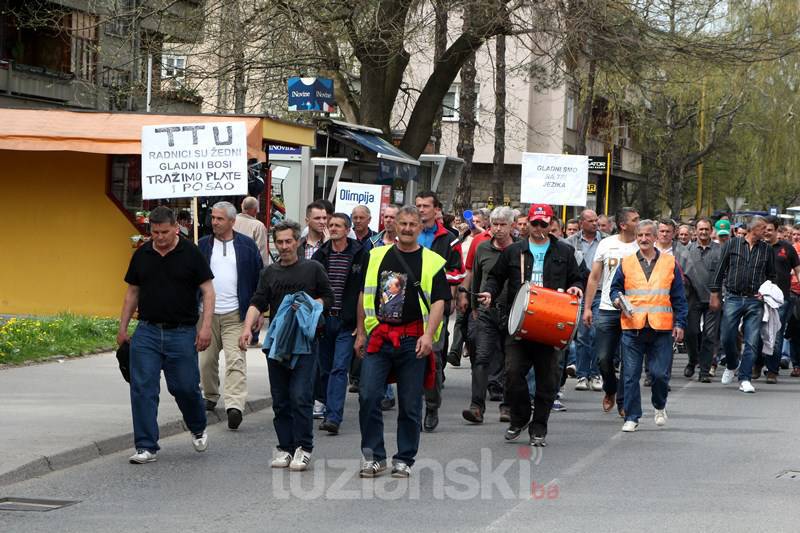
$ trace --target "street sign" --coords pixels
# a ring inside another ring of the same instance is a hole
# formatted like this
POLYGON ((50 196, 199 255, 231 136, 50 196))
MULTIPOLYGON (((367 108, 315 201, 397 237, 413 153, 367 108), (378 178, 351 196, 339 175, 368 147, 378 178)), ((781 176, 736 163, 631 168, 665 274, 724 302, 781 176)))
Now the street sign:
POLYGON ((779 212, 779 210, 778 206, 770 206, 769 209, 769 214, 772 216, 777 216, 779 212))
POLYGON ((241 195, 248 195, 247 136, 244 122, 213 122, 205 123, 142 126, 141 151, 142 199, 241 195))
POLYGON ((607 169, 607 156, 589 156, 589 164, 588 169, 591 171, 600 171, 605 172, 607 169))

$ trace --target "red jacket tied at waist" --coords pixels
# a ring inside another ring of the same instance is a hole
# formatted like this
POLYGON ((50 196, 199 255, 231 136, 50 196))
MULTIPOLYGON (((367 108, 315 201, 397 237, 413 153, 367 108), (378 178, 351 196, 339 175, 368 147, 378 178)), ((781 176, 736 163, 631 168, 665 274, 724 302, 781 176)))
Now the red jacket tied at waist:
MULTIPOLYGON (((399 349, 400 345, 400 341, 402 337, 421 337, 424 333, 424 323, 420 320, 412 323, 401 325, 393 325, 385 323, 381 323, 371 331, 366 350, 368 354, 376 353, 381 349, 385 342, 390 342, 395 349, 399 349)), ((435 384, 436 362, 436 355, 432 351, 427 357, 427 364, 424 381, 424 388, 427 390, 432 390, 435 384)), ((387 384, 396 383, 396 377, 391 370, 387 378, 387 384)))

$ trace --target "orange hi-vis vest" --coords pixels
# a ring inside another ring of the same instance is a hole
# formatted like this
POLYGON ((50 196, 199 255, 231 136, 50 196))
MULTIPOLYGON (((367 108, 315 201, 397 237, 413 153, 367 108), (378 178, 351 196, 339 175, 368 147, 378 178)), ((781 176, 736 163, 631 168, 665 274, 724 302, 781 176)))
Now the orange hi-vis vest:
POLYGON ((620 266, 623 270, 625 295, 633 308, 632 316, 621 315, 621 326, 623 330, 639 330, 648 325, 654 330, 669 331, 673 330, 673 311, 670 298, 670 291, 674 277, 675 265, 675 258, 671 255, 660 253, 648 281, 639 262, 638 254, 633 254, 623 259, 620 266))

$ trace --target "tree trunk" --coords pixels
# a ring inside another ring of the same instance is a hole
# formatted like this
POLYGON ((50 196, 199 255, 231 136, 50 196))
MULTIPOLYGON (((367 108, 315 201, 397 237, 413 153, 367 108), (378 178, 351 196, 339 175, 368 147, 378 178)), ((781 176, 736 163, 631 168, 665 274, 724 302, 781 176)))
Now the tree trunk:
POLYGON ((506 95, 506 36, 502 34, 496 36, 495 81, 495 121, 494 132, 495 136, 492 181, 492 194, 499 206, 504 199, 504 181, 503 177, 505 148, 506 95))
POLYGON ((581 110, 578 119, 578 128, 576 146, 576 154, 581 155, 585 155, 587 150, 587 138, 592 117, 593 101, 597 65, 595 59, 591 59, 588 64, 587 83, 582 95, 581 110))
MULTIPOLYGON (((464 63, 461 69, 461 76, 460 95, 458 108, 459 112, 459 138, 457 148, 457 155, 464 160, 464 167, 458 181, 453 204, 454 211, 459 214, 471 207, 471 183, 473 158, 475 149, 474 144, 476 96, 475 80, 476 76, 475 55, 474 51, 464 63)), ((464 25, 464 32, 469 31, 470 17, 465 14, 464 25)))
POLYGON ((662 183, 666 180, 669 184, 669 196, 668 203, 670 210, 670 216, 675 220, 680 220, 683 207, 683 185, 685 173, 682 165, 668 165, 668 175, 662 177, 662 183))
POLYGON ((241 26, 241 14, 238 0, 232 3, 232 25, 234 36, 232 36, 233 72, 234 112, 238 114, 244 114, 245 108, 247 90, 246 81, 246 67, 244 49, 244 43, 240 34, 239 38, 236 38, 235 33, 240 31, 241 26))
MULTIPOLYGON (((435 27, 434 31, 435 35, 434 50, 434 66, 438 65, 447 47, 448 0, 436 0, 433 5, 435 16, 435 27)), ((434 138, 434 153, 441 153, 443 108, 441 102, 434 117, 432 137, 434 138)))

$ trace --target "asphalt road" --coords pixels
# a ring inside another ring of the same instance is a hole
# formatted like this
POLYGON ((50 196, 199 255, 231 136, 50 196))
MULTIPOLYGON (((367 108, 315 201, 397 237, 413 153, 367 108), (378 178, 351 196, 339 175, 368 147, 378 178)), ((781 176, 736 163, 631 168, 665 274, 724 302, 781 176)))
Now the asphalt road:
MULTIPOLYGON (((777 478, 785 470, 800 470, 799 379, 784 377, 773 387, 756 381, 756 395, 740 394, 733 385, 702 384, 682 378, 683 357, 678 356, 668 404, 669 422, 663 429, 654 426, 647 388, 639 432, 622 435, 620 417, 600 410, 601 393, 573 391, 574 380, 568 380, 565 399, 567 412, 552 413, 547 448, 537 451, 525 443, 506 443, 501 436, 506 426, 497 422, 497 403, 492 403, 484 426, 468 426, 459 415, 468 402, 469 369, 448 369, 440 427, 434 434, 423 434, 418 461, 410 479, 358 479, 359 441, 355 395, 350 394, 341 435, 317 435, 313 469, 302 474, 268 468, 275 441, 270 409, 247 417, 239 432, 229 432, 222 423, 210 428, 210 449, 201 455, 193 451, 187 433, 163 440, 158 462, 140 466, 127 464, 128 451, 0 489, 0 496, 80 500, 75 505, 47 512, 0 512, 0 532, 233 531, 461 532, 476 531, 640 532, 645 531, 800 531, 800 479, 777 478)), ((387 420, 387 451, 394 453, 394 410, 387 420)))

